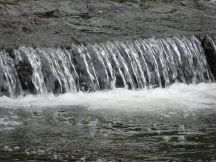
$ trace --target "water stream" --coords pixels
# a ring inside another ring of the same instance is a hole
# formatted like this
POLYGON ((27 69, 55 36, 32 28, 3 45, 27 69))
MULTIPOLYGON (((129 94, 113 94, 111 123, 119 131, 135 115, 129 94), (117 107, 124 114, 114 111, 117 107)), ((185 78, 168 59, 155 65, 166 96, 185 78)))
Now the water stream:
POLYGON ((100 162, 127 161, 209 161, 214 162, 216 158, 216 87, 214 70, 215 66, 210 51, 216 49, 216 42, 214 37, 208 37, 207 45, 213 47, 205 50, 199 39, 194 36, 189 37, 178 37, 162 39, 155 39, 119 41, 85 45, 72 45, 66 48, 36 47, 20 47, 16 49, 0 49, 0 162, 21 162, 25 161, 32 162, 49 162, 94 161, 100 162))

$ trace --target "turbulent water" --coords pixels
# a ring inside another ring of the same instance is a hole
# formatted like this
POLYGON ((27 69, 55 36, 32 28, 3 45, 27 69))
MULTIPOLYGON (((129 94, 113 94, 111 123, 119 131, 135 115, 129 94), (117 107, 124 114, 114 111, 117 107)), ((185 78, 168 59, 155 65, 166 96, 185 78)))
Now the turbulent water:
POLYGON ((25 161, 34 162, 48 162, 56 161, 60 162, 75 161, 96 161, 100 162, 115 161, 213 161, 216 160, 216 147, 215 143, 216 123, 216 83, 202 83, 197 85, 175 84, 166 88, 147 89, 139 90, 118 89, 88 93, 81 92, 77 93, 68 93, 58 96, 51 95, 37 96, 30 95, 14 99, 7 97, 0 97, 0 161, 8 162, 15 161, 21 162, 25 161))
POLYGON ((151 89, 136 90, 118 89, 94 92, 92 93, 86 93, 82 92, 76 93, 67 93, 63 95, 57 96, 52 95, 54 94, 46 95, 42 95, 37 96, 29 95, 25 97, 20 97, 16 99, 12 99, 7 97, 0 97, 0 104, 2 107, 15 108, 23 108, 27 109, 36 108, 45 108, 63 106, 83 106, 91 110, 104 109, 122 110, 129 111, 143 110, 148 111, 153 111, 159 109, 167 108, 184 109, 216 108, 216 83, 202 83, 197 85, 175 84, 165 89, 161 88, 151 89))

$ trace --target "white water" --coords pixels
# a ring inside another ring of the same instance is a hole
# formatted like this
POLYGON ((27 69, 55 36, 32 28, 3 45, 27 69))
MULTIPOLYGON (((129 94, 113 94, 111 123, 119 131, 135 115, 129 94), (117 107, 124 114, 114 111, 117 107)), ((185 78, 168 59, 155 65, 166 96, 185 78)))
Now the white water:
POLYGON ((156 87, 166 87, 176 82, 191 84, 191 83, 212 82, 213 78, 208 65, 205 54, 200 41, 194 36, 189 37, 178 37, 163 39, 152 39, 129 41, 118 41, 77 46, 73 45, 69 49, 40 47, 36 48, 30 47, 20 47, 11 51, 4 50, 0 50, 0 96, 5 95, 14 97, 25 94, 34 94, 59 93, 83 91, 95 91, 107 89, 108 90, 123 87, 127 87, 130 89, 138 89, 156 87))
POLYGON ((7 97, 0 97, 0 107, 7 108, 25 108, 29 109, 52 107, 75 106, 84 106, 94 110, 97 109, 118 109, 130 111, 137 110, 142 110, 149 111, 157 109, 167 109, 165 108, 184 109, 216 108, 216 83, 202 83, 197 85, 175 84, 167 88, 146 89, 138 90, 117 89, 106 91, 99 91, 91 93, 77 92, 79 93, 69 93, 63 94, 59 96, 54 96, 53 94, 41 96, 37 96, 29 95, 25 97, 21 97, 16 99, 12 99, 7 97))

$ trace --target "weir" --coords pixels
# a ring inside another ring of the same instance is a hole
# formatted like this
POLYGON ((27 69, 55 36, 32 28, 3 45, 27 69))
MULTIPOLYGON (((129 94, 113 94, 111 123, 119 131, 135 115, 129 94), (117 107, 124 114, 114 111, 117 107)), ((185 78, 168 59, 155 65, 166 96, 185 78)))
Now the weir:
POLYGON ((15 97, 19 95, 32 94, 60 93, 84 91, 88 92, 106 89, 112 89, 122 87, 134 89, 161 87, 166 87, 177 82, 189 84, 196 84, 202 82, 212 82, 214 79, 213 75, 216 76, 214 63, 212 57, 215 57, 216 44, 215 38, 209 36, 202 42, 194 36, 189 37, 177 37, 161 39, 154 39, 156 38, 122 41, 118 41, 84 45, 72 45, 66 48, 30 47, 22 46, 16 49, 0 49, 0 96, 5 95, 15 97))

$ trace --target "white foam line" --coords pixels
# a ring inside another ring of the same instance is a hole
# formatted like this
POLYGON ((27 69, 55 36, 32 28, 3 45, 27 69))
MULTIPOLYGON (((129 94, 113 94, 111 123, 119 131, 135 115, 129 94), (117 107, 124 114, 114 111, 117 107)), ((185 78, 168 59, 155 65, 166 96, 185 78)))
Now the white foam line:
POLYGON ((99 91, 91 93, 77 92, 79 93, 68 93, 57 96, 55 96, 52 94, 44 96, 37 96, 29 95, 24 97, 20 97, 16 99, 12 99, 7 97, 0 97, 0 107, 9 108, 41 108, 45 107, 68 106, 85 106, 91 109, 120 109, 133 110, 140 109, 147 110, 167 108, 216 108, 216 83, 203 83, 196 85, 174 84, 168 88, 160 88, 152 89, 146 90, 148 89, 137 90, 117 89, 106 91, 99 91))

